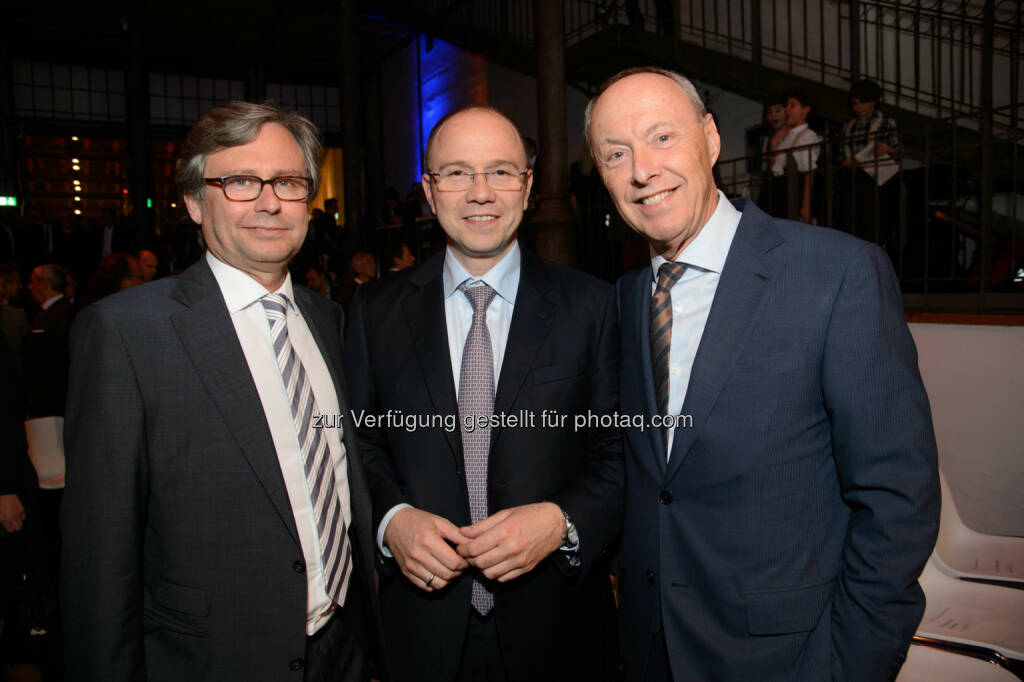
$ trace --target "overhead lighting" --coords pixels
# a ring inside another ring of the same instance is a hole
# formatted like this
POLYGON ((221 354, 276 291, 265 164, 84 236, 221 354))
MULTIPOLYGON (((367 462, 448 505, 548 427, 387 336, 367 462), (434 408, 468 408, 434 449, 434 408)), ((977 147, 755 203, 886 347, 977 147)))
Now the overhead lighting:
POLYGON ((82 190, 82 188, 80 185, 76 185, 74 188, 74 191, 79 192, 83 191, 82 190))
POLYGON ((172 207, 170 208, 176 208, 177 206, 176 202, 171 202, 170 206, 172 207))
POLYGON ((75 209, 74 212, 75 215, 81 215, 82 213, 83 212, 79 209, 75 209))
POLYGON ((71 141, 75 142, 79 141, 79 137, 74 135, 73 135, 70 137, 71 141))
POLYGON ((80 185, 80 181, 76 179, 74 179, 73 182, 74 185, 80 185))
POLYGON ((78 171, 80 170, 80 166, 76 164, 75 163, 72 167, 72 168, 74 171, 78 171))
POLYGON ((81 197, 77 195, 74 196, 74 201, 79 202, 81 201, 81 197))
POLYGON ((73 164, 77 164, 79 163, 79 159, 77 158, 72 158, 71 161, 73 164))

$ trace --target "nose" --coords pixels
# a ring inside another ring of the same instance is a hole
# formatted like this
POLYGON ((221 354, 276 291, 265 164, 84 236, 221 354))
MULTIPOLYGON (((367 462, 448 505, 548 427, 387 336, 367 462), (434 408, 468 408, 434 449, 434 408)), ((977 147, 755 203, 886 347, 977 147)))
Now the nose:
POLYGON ((634 184, 641 185, 645 185, 658 175, 658 169, 654 153, 643 147, 639 147, 633 151, 632 176, 634 184))
POLYGON ((477 173, 473 176, 471 185, 466 191, 466 199, 468 202, 487 203, 495 199, 494 190, 486 180, 486 176, 482 173, 477 173))

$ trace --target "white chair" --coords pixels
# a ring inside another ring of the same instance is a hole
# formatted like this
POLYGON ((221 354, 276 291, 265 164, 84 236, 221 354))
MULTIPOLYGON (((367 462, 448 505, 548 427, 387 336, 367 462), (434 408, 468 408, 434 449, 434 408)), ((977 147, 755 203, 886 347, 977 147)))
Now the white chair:
POLYGON ((990 649, 1007 658, 1024 661, 1024 590, 958 580, 942 572, 932 561, 928 561, 919 580, 927 600, 926 611, 917 631, 917 635, 936 640, 990 649))
POLYGON ((998 666, 987 661, 914 643, 910 648, 905 662, 895 682, 1020 682, 1016 675, 1007 669, 998 666))
POLYGON ((962 521, 945 478, 940 469, 941 502, 942 506, 939 532, 933 559, 940 570, 955 578, 971 578, 1019 583, 1024 587, 1024 538, 983 534, 969 528, 962 521))

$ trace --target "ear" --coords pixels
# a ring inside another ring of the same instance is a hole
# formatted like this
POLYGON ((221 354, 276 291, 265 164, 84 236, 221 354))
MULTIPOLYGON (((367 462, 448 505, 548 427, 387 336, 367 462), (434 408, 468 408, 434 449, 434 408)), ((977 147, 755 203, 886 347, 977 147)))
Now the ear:
POLYGON ((713 118, 710 113, 705 114, 704 131, 708 150, 709 160, 709 165, 713 166, 719 157, 721 146, 720 136, 713 118))
POLYGON ((529 202, 530 194, 534 177, 532 169, 528 169, 527 180, 525 186, 525 192, 523 198, 523 209, 527 210, 529 206, 529 202))
POLYGON ((202 225, 202 201, 191 194, 186 194, 184 197, 185 204, 190 217, 197 225, 202 225))
POLYGON ((433 193, 431 178, 426 172, 421 177, 421 184, 428 202, 435 217, 438 213, 436 208, 433 193))

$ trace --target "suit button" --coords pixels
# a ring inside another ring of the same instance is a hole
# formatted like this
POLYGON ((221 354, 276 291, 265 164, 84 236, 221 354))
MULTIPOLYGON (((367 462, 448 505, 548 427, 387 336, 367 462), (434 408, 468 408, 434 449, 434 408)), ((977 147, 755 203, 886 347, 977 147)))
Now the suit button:
POLYGON ((659 497, 660 502, 664 505, 668 505, 672 503, 673 499, 674 499, 672 493, 668 490, 661 490, 659 497))
POLYGON ((653 585, 655 584, 656 574, 654 570, 648 569, 646 573, 647 580, 649 584, 653 585))
POLYGON ((301 574, 305 573, 306 569, 304 562, 300 560, 296 560, 292 565, 293 570, 297 573, 301 574))
POLYGON ((292 659, 289 663, 289 669, 293 671, 297 671, 301 670, 304 666, 304 662, 302 658, 297 657, 292 659))

